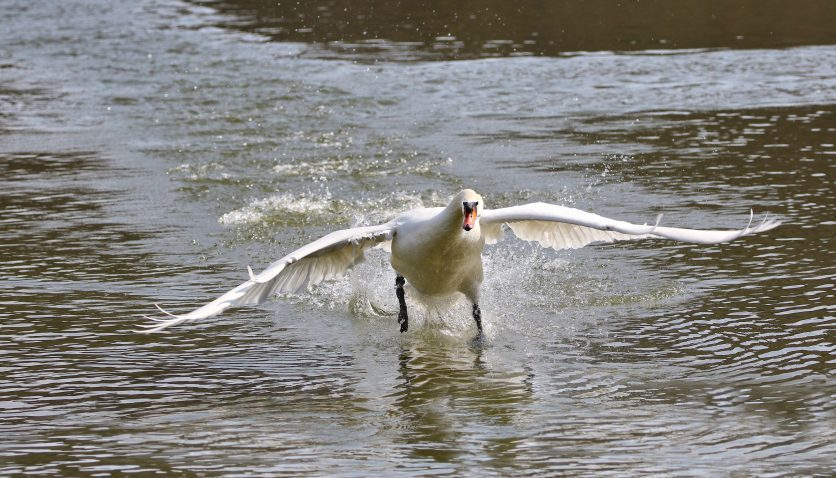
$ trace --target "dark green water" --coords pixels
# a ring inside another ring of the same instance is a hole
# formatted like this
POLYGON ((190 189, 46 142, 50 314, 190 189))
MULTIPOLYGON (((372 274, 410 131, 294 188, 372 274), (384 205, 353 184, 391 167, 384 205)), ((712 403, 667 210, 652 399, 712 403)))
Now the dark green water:
POLYGON ((836 9, 832 2, 566 2, 364 3, 330 2, 283 5, 225 1, 201 4, 171 1, 35 3, 11 0, 0 7, 0 476, 430 476, 833 476, 836 452, 834 188, 836 145, 836 9), (657 242, 595 246, 572 252, 553 252, 511 239, 487 250, 483 308, 488 341, 476 348, 467 303, 438 308, 415 305, 411 331, 398 334, 393 273, 379 250, 347 277, 314 290, 147 337, 132 332, 156 302, 185 312, 246 279, 246 265, 257 268, 335 228, 381 221, 412 207, 441 204, 460 187, 477 188, 491 208, 542 199, 641 223, 664 211, 667 226, 742 227, 751 210, 779 215, 786 223, 770 233, 714 247, 657 242))

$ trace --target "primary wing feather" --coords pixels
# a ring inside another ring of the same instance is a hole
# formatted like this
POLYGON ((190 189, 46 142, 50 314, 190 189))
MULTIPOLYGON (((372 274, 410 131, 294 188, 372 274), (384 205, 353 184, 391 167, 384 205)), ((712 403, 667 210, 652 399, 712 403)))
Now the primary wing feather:
POLYGON ((481 219, 482 224, 495 230, 497 225, 506 224, 521 239, 538 242, 543 246, 558 249, 571 249, 583 247, 589 244, 648 238, 663 238, 686 242, 709 244, 729 241, 744 236, 769 230, 780 225, 779 221, 766 219, 756 227, 748 227, 738 230, 701 230, 681 228, 661 227, 657 225, 638 225, 605 217, 573 208, 544 203, 533 203, 525 205, 483 211, 481 219))
POLYGON ((251 273, 250 279, 214 300, 195 310, 181 315, 171 314, 160 308, 170 319, 150 319, 157 322, 146 326, 144 332, 155 332, 180 323, 206 318, 219 314, 228 308, 236 306, 253 305, 261 303, 272 293, 298 293, 304 291, 309 285, 313 285, 341 274, 363 260, 364 250, 392 239, 394 229, 392 223, 382 225, 365 227, 336 231, 300 248, 271 264, 263 271, 256 275, 251 273))

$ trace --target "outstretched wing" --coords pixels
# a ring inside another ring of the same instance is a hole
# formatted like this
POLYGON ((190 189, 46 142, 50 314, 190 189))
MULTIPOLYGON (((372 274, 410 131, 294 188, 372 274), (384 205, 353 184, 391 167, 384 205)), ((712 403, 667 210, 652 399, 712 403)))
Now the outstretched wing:
POLYGON ((173 325, 214 316, 233 306, 253 305, 263 302, 270 293, 288 292, 297 293, 305 290, 309 286, 339 275, 363 260, 365 249, 392 239, 394 230, 392 222, 382 225, 356 228, 336 231, 300 248, 271 264, 263 271, 255 276, 249 267, 250 279, 211 302, 191 312, 180 315, 172 314, 156 306, 170 318, 164 319, 149 318, 154 324, 144 325, 146 333, 159 331, 173 325))
POLYGON ((592 243, 606 243, 622 240, 633 240, 647 238, 663 238, 692 243, 710 244, 730 241, 740 237, 770 230, 778 226, 780 221, 765 218, 759 225, 751 228, 751 218, 746 228, 738 230, 704 230, 664 227, 659 226, 660 215, 655 225, 639 225, 611 219, 595 214, 572 208, 544 203, 534 203, 517 206, 483 211, 480 220, 489 242, 495 242, 501 235, 501 224, 507 224, 517 237, 525 240, 539 242, 542 246, 557 249, 569 249, 580 248, 592 243))

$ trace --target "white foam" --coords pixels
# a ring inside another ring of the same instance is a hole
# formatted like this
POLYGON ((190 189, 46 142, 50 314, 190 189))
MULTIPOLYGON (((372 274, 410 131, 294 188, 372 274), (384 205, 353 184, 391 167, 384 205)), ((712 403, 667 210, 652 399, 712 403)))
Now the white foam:
POLYGON ((303 219, 307 222, 332 222, 337 227, 344 227, 346 216, 352 226, 381 223, 391 219, 399 213, 411 209, 433 205, 438 202, 436 197, 431 197, 426 203, 419 195, 402 192, 396 192, 380 198, 348 200, 334 198, 329 191, 326 189, 318 192, 296 193, 283 192, 264 198, 254 200, 242 208, 225 213, 217 220, 223 225, 244 225, 258 223, 272 216, 286 216, 290 219, 295 218, 303 219))
POLYGON ((232 176, 225 171, 225 165, 215 162, 209 162, 207 163, 197 164, 185 163, 181 164, 176 167, 169 169, 168 173, 178 175, 183 180, 196 182, 204 180, 224 180, 228 179, 232 176))

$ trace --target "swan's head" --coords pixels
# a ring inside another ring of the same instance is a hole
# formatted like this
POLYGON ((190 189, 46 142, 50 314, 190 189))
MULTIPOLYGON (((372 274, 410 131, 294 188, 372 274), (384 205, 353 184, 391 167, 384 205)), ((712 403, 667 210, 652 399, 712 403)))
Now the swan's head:
POLYGON ((462 227, 465 231, 469 231, 475 228, 483 207, 482 197, 474 191, 467 188, 459 193, 454 200, 456 203, 460 204, 463 217, 463 222, 462 227))

